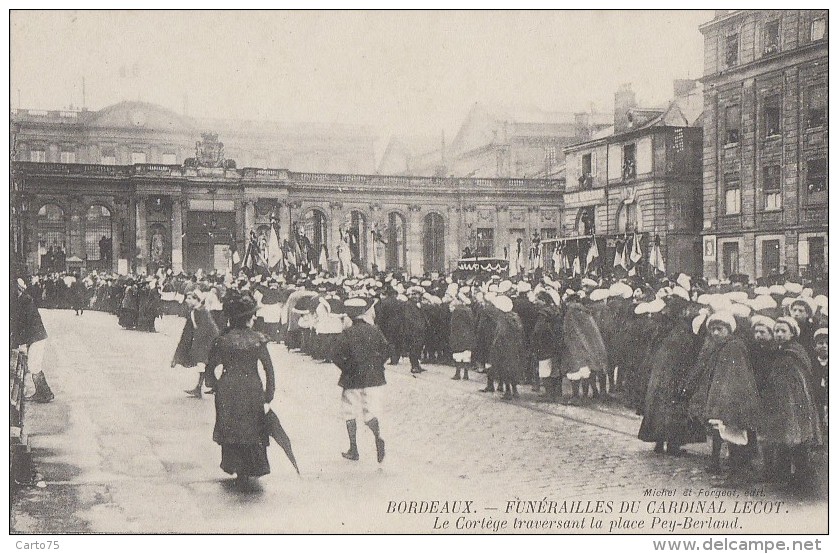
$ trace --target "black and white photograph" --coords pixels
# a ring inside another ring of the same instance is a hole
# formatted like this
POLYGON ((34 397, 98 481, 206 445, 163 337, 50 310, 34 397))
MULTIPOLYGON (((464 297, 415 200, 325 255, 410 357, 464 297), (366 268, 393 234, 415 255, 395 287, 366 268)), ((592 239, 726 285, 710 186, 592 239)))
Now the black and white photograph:
POLYGON ((9 10, 9 332, 10 342, 9 543, 15 550, 60 548, 79 535, 90 545, 101 535, 188 536, 212 549, 208 535, 588 535, 633 535, 645 550, 747 550, 746 536, 768 542, 792 534, 778 550, 818 550, 828 530, 828 221, 828 9, 557 9, 549 10, 9 10))

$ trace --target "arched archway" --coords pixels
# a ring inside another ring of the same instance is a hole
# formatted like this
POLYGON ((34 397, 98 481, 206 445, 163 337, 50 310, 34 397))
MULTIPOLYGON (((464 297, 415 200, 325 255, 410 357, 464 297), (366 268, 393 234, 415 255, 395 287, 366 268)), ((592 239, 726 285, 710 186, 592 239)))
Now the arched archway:
POLYGON ((423 238, 424 272, 445 271, 445 226, 444 221, 441 215, 437 213, 431 212, 425 216, 424 221, 423 238))
POLYGON ((327 219, 324 212, 317 208, 313 208, 305 213, 303 220, 303 225, 304 233, 310 244, 312 252, 305 253, 311 261, 316 264, 324 247, 328 250, 327 231, 327 219))
POLYGON ((49 203, 44 205, 39 209, 37 217, 37 226, 39 265, 41 271, 63 271, 66 267, 66 259, 67 255, 66 248, 66 220, 64 211, 59 205, 49 203))
POLYGON ((386 237, 386 269, 390 270, 406 268, 406 227, 404 218, 399 212, 390 212, 388 215, 388 223, 386 237))
POLYGON ((113 223, 111 211, 105 205, 95 204, 89 207, 85 216, 85 251, 88 269, 108 270, 112 268, 113 254, 113 223))

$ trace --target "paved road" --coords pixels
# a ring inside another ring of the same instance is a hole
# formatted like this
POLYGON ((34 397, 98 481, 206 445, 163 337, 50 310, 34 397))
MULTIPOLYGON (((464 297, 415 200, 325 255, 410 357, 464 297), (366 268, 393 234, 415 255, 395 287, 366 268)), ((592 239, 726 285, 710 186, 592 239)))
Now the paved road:
MULTIPOLYGON (((703 468, 706 445, 696 445, 681 458, 659 457, 636 438, 640 418, 614 403, 574 406, 537 404, 528 391, 514 404, 477 392, 484 379, 454 382, 449 367, 427 366, 429 371, 414 379, 406 362, 388 369, 383 434, 387 442, 387 460, 377 465, 372 434, 359 428, 360 462, 348 462, 339 455, 348 446, 339 406, 338 369, 271 345, 278 378, 276 409, 293 443, 303 476, 297 476, 276 444, 268 450, 273 473, 259 480, 257 490, 244 493, 233 489, 230 477, 219 469, 220 447, 211 441, 214 412, 212 397, 197 401, 182 393, 196 381, 195 372, 167 366, 184 320, 167 315, 154 334, 119 329, 114 316, 91 311, 78 318, 70 311, 44 311, 43 317, 51 338, 46 357, 48 377, 57 397, 52 404, 30 406, 26 423, 37 468, 47 487, 19 489, 12 504, 12 531, 24 533, 77 532, 137 533, 416 532, 433 532, 435 517, 429 514, 387 514, 388 506, 401 501, 468 500, 476 513, 464 516, 481 522, 512 521, 514 514, 505 514, 509 500, 581 501, 570 509, 595 510, 587 501, 606 500, 615 504, 604 525, 618 518, 620 501, 641 500, 644 511, 650 499, 642 496, 646 488, 678 490, 676 500, 713 500, 713 497, 683 498, 686 489, 735 494, 737 499, 783 501, 779 515, 743 516, 740 531, 803 531, 801 524, 813 529, 826 529, 826 503, 804 502, 769 491, 766 498, 747 498, 744 490, 712 489, 703 468)), ((646 533, 652 516, 640 514, 646 521, 646 533)), ((551 517, 573 519, 567 514, 551 517)), ((479 526, 470 531, 487 532, 479 526)))

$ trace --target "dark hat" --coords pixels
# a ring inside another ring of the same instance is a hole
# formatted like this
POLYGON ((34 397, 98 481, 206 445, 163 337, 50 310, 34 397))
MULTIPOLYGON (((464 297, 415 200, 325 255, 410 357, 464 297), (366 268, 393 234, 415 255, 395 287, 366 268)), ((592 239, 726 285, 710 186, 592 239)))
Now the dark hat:
POLYGON ((229 319, 233 320, 252 315, 257 311, 258 307, 257 301, 252 296, 249 291, 239 291, 229 288, 223 299, 223 310, 229 319))
POLYGON ((343 305, 345 309, 345 313, 351 318, 358 318, 367 312, 371 306, 371 302, 369 298, 353 297, 344 301, 343 305))

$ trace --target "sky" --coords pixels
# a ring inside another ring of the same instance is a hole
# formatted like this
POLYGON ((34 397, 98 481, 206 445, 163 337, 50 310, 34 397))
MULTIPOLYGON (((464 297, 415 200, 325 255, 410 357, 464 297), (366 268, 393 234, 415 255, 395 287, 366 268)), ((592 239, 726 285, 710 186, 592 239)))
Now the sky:
POLYGON ((703 70, 703 40, 697 26, 713 18, 713 11, 562 11, 376 12, 354 11, 219 12, 16 11, 11 14, 10 100, 13 108, 59 109, 83 105, 94 111, 123 100, 144 100, 199 117, 362 124, 371 126, 384 144, 392 134, 454 136, 473 103, 537 108, 553 111, 613 110, 613 92, 622 83, 632 83, 641 106, 661 105, 671 98, 673 78, 699 78, 703 70))

